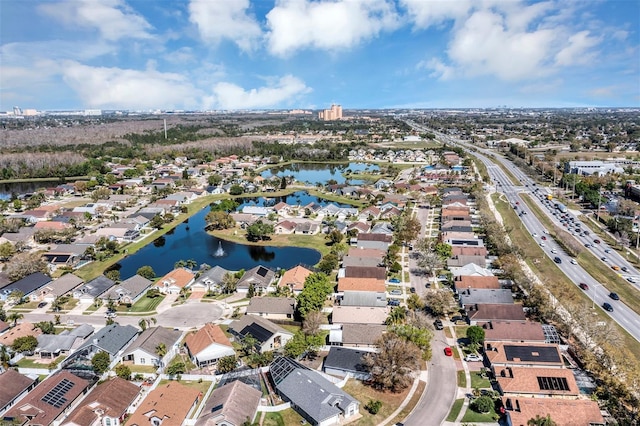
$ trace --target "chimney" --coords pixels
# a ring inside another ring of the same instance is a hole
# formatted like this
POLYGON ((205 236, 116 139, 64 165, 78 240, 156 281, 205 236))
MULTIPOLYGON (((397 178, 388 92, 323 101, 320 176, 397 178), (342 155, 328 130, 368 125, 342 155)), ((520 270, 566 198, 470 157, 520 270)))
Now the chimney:
POLYGON ((513 375, 512 369, 511 367, 507 367, 507 370, 509 374, 509 377, 511 378, 515 377, 513 375))
POLYGON ((519 411, 517 412, 521 411, 519 402, 516 398, 515 403, 516 401, 516 411, 519 411))

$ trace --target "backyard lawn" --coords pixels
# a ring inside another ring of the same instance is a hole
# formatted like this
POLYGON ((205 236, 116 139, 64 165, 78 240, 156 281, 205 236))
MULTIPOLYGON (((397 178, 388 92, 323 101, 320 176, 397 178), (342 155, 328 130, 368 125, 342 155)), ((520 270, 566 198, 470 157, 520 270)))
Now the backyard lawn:
MULTIPOLYGON (((262 424, 264 426, 279 426, 298 425, 302 424, 303 420, 304 420, 296 411, 291 408, 278 412, 266 413, 264 421, 262 424)), ((256 416, 259 417, 260 413, 256 416)))
POLYGON ((155 311, 156 307, 164 300, 165 295, 160 295, 156 297, 151 298, 146 296, 146 295, 140 299, 129 308, 126 308, 126 306, 122 305, 117 308, 117 312, 129 312, 134 313, 151 312, 155 311))
POLYGON ((362 414, 362 418, 355 422, 358 426, 373 426, 379 424, 396 410, 408 394, 409 387, 402 392, 397 393, 389 392, 382 392, 364 384, 361 381, 350 379, 343 388, 344 391, 360 401, 360 414, 362 414), (377 414, 373 415, 367 411, 364 407, 370 400, 378 400, 382 402, 382 406, 377 414))

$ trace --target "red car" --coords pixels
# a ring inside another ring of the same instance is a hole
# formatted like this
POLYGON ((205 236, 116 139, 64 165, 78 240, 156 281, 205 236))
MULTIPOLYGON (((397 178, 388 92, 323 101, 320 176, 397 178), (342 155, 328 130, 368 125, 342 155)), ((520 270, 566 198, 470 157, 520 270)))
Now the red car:
POLYGON ((542 240, 546 240, 547 239, 546 236, 542 236, 541 238, 542 240))
POLYGON ((584 290, 589 290, 589 288, 587 284, 585 283, 581 283, 580 282, 579 287, 584 290))
POLYGON ((444 352, 446 356, 452 356, 453 354, 451 347, 445 347, 444 352))
POLYGON ((595 244, 600 244, 600 240, 596 239, 593 241, 595 244))

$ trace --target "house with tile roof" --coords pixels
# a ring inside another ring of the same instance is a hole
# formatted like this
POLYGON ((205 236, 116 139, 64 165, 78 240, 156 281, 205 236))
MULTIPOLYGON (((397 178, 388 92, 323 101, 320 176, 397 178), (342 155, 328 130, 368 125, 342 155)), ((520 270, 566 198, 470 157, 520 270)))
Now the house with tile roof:
POLYGON ((332 324, 384 324, 389 314, 389 307, 342 306, 334 306, 331 316, 331 320, 332 324))
POLYGON ((381 280, 385 280, 387 275, 385 267, 371 266, 348 266, 344 268, 345 270, 345 277, 356 278, 361 278, 381 280))
POLYGON ((16 401, 36 387, 38 380, 37 376, 31 377, 24 375, 13 369, 8 369, 0 373, 0 418, 8 409, 14 405, 16 401))
POLYGON ((0 336, 0 345, 5 346, 11 346, 17 338, 22 337, 28 336, 32 336, 37 337, 42 334, 41 328, 36 328, 33 323, 27 322, 29 321, 24 321, 11 328, 1 335, 0 336))
POLYGON ((339 388, 316 371, 310 370, 288 357, 277 357, 270 366, 270 374, 278 394, 286 401, 291 402, 292 407, 311 424, 325 426, 339 424, 352 418, 359 414, 359 401, 339 388))
POLYGON ((208 398, 202 411, 194 426, 241 426, 248 423, 252 423, 256 415, 262 396, 261 392, 246 384, 239 380, 235 380, 214 390, 208 398))
POLYGON ((296 302, 296 298, 274 297, 252 297, 246 309, 246 315, 256 315, 270 319, 293 319, 295 311, 296 302))
POLYGON ((112 377, 106 381, 98 384, 66 418, 61 424, 61 426, 101 426, 105 425, 116 426, 123 424, 129 408, 140 396, 142 388, 130 382, 119 377, 112 377))
POLYGON ((495 375, 498 390, 502 395, 525 396, 532 396, 541 397, 545 396, 554 397, 576 397, 580 395, 580 391, 574 375, 573 370, 564 368, 517 367, 496 368, 495 375))
POLYGON ((155 284, 155 288, 166 294, 179 294, 182 289, 190 286, 195 281, 195 274, 184 268, 176 268, 158 280, 155 284))
POLYGON ((182 331, 161 327, 151 327, 143 331, 126 349, 122 355, 122 361, 126 362, 130 362, 136 365, 146 365, 159 366, 164 359, 170 358, 175 351, 173 349, 179 342, 182 335, 182 331), (161 344, 165 347, 166 353, 164 357, 159 357, 157 349, 161 344))
POLYGON ((488 361, 495 375, 501 369, 508 367, 531 367, 564 368, 564 361, 557 344, 535 343, 503 342, 484 341, 484 347, 485 357, 488 361))
POLYGON ((342 293, 346 291, 370 291, 378 293, 386 293, 386 285, 384 279, 363 278, 345 277, 340 277, 338 280, 338 284, 337 289, 338 293, 342 293))
POLYGON ((522 306, 518 304, 475 304, 465 306, 466 314, 471 325, 475 325, 479 323, 497 320, 512 321, 526 321, 527 319, 522 306))
POLYGON ((44 380, 3 415, 2 421, 11 424, 15 423, 24 426, 39 426, 52 424, 61 418, 64 412, 78 400, 89 387, 90 382, 79 377, 67 371, 61 371, 44 380))
POLYGON ((531 398, 530 396, 524 397, 515 397, 510 395, 502 397, 502 403, 506 410, 507 422, 506 424, 512 426, 529 426, 529 419, 534 419, 538 416, 544 418, 549 415, 557 426, 575 426, 579 425, 600 426, 604 426, 605 422, 598 404, 596 401, 584 399, 531 398))
POLYGON ((304 287, 305 280, 312 272, 312 271, 300 265, 299 265, 286 271, 281 277, 279 281, 278 286, 285 286, 289 287, 294 295, 300 293, 304 287))
POLYGON ((229 331, 239 342, 249 334, 258 341, 260 352, 272 351, 284 347, 288 341, 293 338, 293 333, 264 318, 253 315, 245 315, 239 319, 233 322, 229 326, 229 331))
POLYGON ((171 381, 150 391, 146 398, 141 402, 136 410, 127 420, 126 426, 181 426, 187 417, 196 407, 202 395, 199 390, 182 384, 176 381, 171 381))
POLYGON ((499 282, 498 277, 492 276, 476 276, 462 275, 460 276, 456 276, 453 283, 456 290, 460 292, 467 289, 498 289, 503 288, 499 282))
POLYGON ((187 349, 190 357, 194 363, 199 367, 215 364, 221 358, 228 356, 235 356, 235 351, 229 339, 218 325, 208 323, 195 332, 187 335, 185 339, 185 346, 187 349))
POLYGON ((343 324, 334 326, 330 329, 329 340, 330 345, 358 348, 376 348, 376 342, 387 330, 387 325, 363 324, 343 324))
POLYGON ((485 341, 499 341, 522 342, 537 342, 544 343, 546 340, 542 325, 538 322, 532 321, 520 322, 522 321, 490 321, 478 324, 485 330, 485 341))

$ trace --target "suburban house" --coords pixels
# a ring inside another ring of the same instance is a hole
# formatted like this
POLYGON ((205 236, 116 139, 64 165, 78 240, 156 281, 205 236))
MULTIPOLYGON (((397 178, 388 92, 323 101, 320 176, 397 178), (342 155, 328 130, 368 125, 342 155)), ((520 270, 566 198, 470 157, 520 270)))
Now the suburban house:
POLYGON ((338 299, 340 306, 348 306, 381 307, 387 306, 386 292, 360 291, 345 291, 340 299, 338 299))
POLYGON ((476 304, 474 305, 464 306, 471 325, 475 325, 478 323, 497 320, 512 321, 527 321, 522 305, 512 304, 476 304))
POLYGON ((375 307, 353 306, 334 306, 331 316, 331 320, 332 324, 384 324, 389 314, 389 310, 388 307, 375 307))
POLYGON ((453 284, 454 284, 454 288, 458 291, 462 291, 466 289, 500 289, 501 285, 499 282, 498 277, 494 276, 476 276, 463 275, 455 277, 453 284))
POLYGON ((359 324, 343 324, 334 326, 330 329, 329 340, 330 345, 358 348, 376 348, 376 342, 387 330, 387 325, 359 324))
POLYGON ((220 291, 223 285, 223 281, 225 276, 229 271, 219 266, 214 267, 206 270, 200 274, 200 275, 191 286, 190 289, 195 292, 196 291, 203 292, 214 291, 220 291))
POLYGON ((564 361, 557 344, 535 343, 490 342, 485 340, 485 357, 489 362, 494 373, 497 376, 500 369, 507 367, 539 367, 564 368, 564 361))
POLYGON ((0 416, 2 416, 16 401, 36 387, 38 380, 37 376, 31 377, 24 375, 13 369, 7 369, 0 373, 0 416))
POLYGON ((237 283, 237 292, 247 292, 252 283, 254 288, 257 292, 265 292, 273 282, 275 278, 275 272, 263 266, 257 266, 247 271, 246 271, 237 283))
POLYGON ((5 301, 12 292, 17 291, 21 292, 26 297, 30 297, 32 293, 36 292, 41 288, 48 284, 52 281, 50 277, 40 272, 35 272, 19 280, 13 282, 0 289, 0 300, 5 301))
POLYGON ((521 367, 505 367, 496 369, 495 376, 499 392, 503 395, 511 394, 521 396, 527 395, 539 397, 545 396, 564 397, 577 397, 581 393, 572 370, 563 368, 543 368, 521 367))
POLYGON ((345 277, 352 278, 362 278, 382 280, 386 279, 386 267, 370 266, 346 266, 345 269, 345 277))
POLYGON ((384 279, 361 278, 347 277, 340 277, 338 280, 337 292, 342 293, 348 291, 367 291, 386 294, 386 287, 384 279))
POLYGON ((197 331, 186 336, 185 341, 185 345, 193 362, 199 367, 215 364, 221 358, 228 356, 235 356, 235 351, 229 339, 221 328, 217 325, 211 323, 207 323, 197 331))
POLYGON ((3 423, 16 424, 23 426, 36 426, 53 424, 79 398, 80 398, 91 383, 67 371, 61 371, 44 380, 3 415, 3 423))
POLYGON ((155 285, 162 293, 169 294, 179 294, 182 289, 186 288, 194 282, 195 276, 192 272, 184 268, 176 268, 158 280, 155 285))
POLYGON ((179 342, 182 332, 178 330, 161 327, 151 327, 143 331, 126 350, 122 355, 123 362, 131 362, 135 365, 151 365, 156 366, 160 365, 162 360, 174 353, 173 348, 179 342), (158 348, 164 345, 165 356, 158 355, 158 348))
POLYGON ((239 380, 235 380, 214 390, 206 402, 200 416, 196 421, 195 426, 241 426, 248 423, 252 423, 255 417, 263 394, 258 390, 246 384, 239 380))
POLYGON ((264 318, 253 315, 245 315, 239 319, 233 322, 229 326, 229 331, 240 341, 248 335, 250 335, 258 341, 260 352, 272 351, 283 347, 289 340, 293 338, 293 333, 292 333, 264 318))
POLYGON ((359 402, 320 374, 303 366, 292 359, 287 357, 277 357, 270 366, 270 375, 277 391, 283 400, 290 402, 293 408, 312 425, 326 426, 339 424, 359 414, 359 402))
POLYGON ((286 286, 290 288, 292 294, 296 295, 300 293, 304 287, 305 280, 312 272, 312 271, 300 265, 297 266, 286 271, 282 276, 279 282, 278 286, 286 286))
POLYGON ((328 374, 341 377, 349 376, 359 380, 367 381, 372 377, 367 366, 363 364, 363 357, 371 352, 336 346, 331 347, 327 356, 324 361, 323 367, 323 371, 328 374))
POLYGON ((65 330, 59 334, 42 334, 37 337, 38 344, 34 351, 35 355, 45 359, 54 359, 59 356, 69 354, 71 350, 78 348, 90 335, 94 333, 94 328, 87 324, 82 324, 72 330, 65 330))
POLYGON ((192 410, 196 407, 202 395, 199 390, 182 384, 176 381, 171 381, 150 391, 146 398, 141 402, 136 410, 127 420, 126 426, 181 426, 184 421, 192 410))
POLYGON ((133 304, 141 298, 151 286, 153 282, 137 274, 123 281, 119 284, 112 286, 107 292, 103 293, 100 298, 104 301, 112 300, 120 304, 133 304))
POLYGON ((458 292, 460 305, 463 309, 470 305, 481 304, 506 304, 513 305, 514 301, 511 290, 509 289, 469 289, 463 289, 458 292))
POLYGON ((108 278, 103 275, 101 275, 79 287, 76 288, 73 292, 73 298, 78 299, 85 302, 92 302, 101 295, 111 288, 115 283, 114 281, 108 278))
POLYGON ((584 399, 531 398, 530 396, 520 397, 510 396, 502 396, 502 403, 506 410, 507 422, 506 424, 512 426, 526 426, 530 424, 530 420, 534 419, 538 416, 544 418, 550 413, 554 423, 558 426, 588 425, 593 426, 604 426, 605 422, 598 404, 596 401, 584 399))
POLYGON ((357 237, 355 245, 357 248, 381 250, 385 252, 387 251, 393 240, 393 236, 388 234, 378 233, 360 233, 357 237))
POLYGON ((538 322, 530 321, 523 322, 519 321, 490 321, 479 325, 485 330, 485 340, 488 341, 535 342, 545 343, 546 339, 542 325, 538 322))
POLYGON ((32 335, 30 336, 38 337, 42 332, 39 328, 35 328, 33 323, 27 321, 19 323, 0 336, 0 346, 11 346, 17 338, 32 335))
POLYGON ((108 380, 97 385, 71 413, 67 417, 61 425, 64 426, 118 426, 123 424, 125 417, 130 406, 139 398, 141 391, 140 387, 126 380, 117 377, 113 377, 108 380))
POLYGON ((84 280, 71 273, 64 275, 57 279, 56 279, 45 286, 42 291, 43 297, 43 301, 52 302, 58 297, 64 296, 76 288, 84 283, 84 280))
POLYGON ((270 319, 293 319, 296 303, 296 298, 268 297, 254 297, 250 299, 249 304, 246 309, 246 314, 251 315, 256 315, 270 319))

